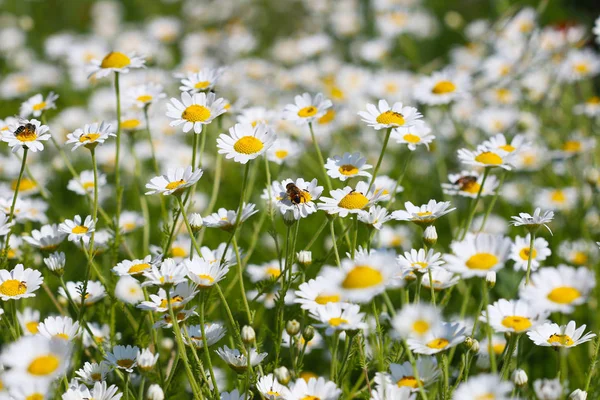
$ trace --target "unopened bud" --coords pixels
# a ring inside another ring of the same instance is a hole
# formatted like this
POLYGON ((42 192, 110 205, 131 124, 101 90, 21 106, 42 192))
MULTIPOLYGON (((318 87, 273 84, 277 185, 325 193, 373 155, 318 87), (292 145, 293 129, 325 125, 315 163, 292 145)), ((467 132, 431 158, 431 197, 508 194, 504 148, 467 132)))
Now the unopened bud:
POLYGON ((243 342, 247 345, 254 343, 256 337, 254 329, 250 326, 247 325, 242 328, 241 333, 241 337, 243 342))
POLYGON ((600 181, 600 171, 597 169, 593 168, 589 168, 584 171, 584 175, 587 182, 589 184, 593 186, 597 185, 600 181))
POLYGON ((300 331, 300 324, 298 321, 294 320, 289 320, 286 324, 286 331, 290 336, 294 336, 298 334, 300 331))
POLYGON ((310 251, 300 251, 297 253, 297 257, 298 263, 306 267, 307 267, 312 264, 312 252, 310 251))
POLYGON ((494 271, 488 271, 486 275, 486 281, 489 287, 492 288, 495 286, 496 282, 496 272, 494 271))
POLYGON ((467 348, 474 353, 477 353, 479 350, 480 346, 479 342, 475 339, 471 337, 467 337, 464 342, 467 348))
POLYGON ((153 384, 148 387, 148 390, 146 394, 146 399, 149 400, 164 400, 165 397, 162 388, 157 384, 153 384))
POLYGON ((281 384, 285 385, 289 382, 291 378, 290 374, 288 370, 285 366, 280 366, 282 367, 277 368, 274 370, 274 374, 276 378, 281 384))
POLYGON ((315 335, 315 331, 313 326, 309 325, 305 327, 302 333, 302 336, 306 343, 310 342, 314 337, 315 335))
POLYGON ((528 377, 526 373, 523 369, 515 369, 512 375, 512 379, 514 383, 518 386, 522 386, 526 385, 528 381, 528 377))
POLYGON ((189 220, 190 226, 193 232, 197 232, 202 228, 203 224, 203 220, 202 216, 198 213, 193 213, 189 216, 189 220))
POLYGON ((587 392, 579 389, 574 390, 569 396, 569 399, 572 400, 586 400, 587 398, 587 392))
POLYGON ((435 226, 431 225, 425 229, 425 230, 423 234, 423 242, 428 246, 432 246, 436 244, 437 242, 438 237, 437 232, 435 226))
POLYGON ((161 344, 162 349, 169 351, 173 349, 174 345, 174 342, 172 338, 166 337, 162 339, 160 344, 161 344))

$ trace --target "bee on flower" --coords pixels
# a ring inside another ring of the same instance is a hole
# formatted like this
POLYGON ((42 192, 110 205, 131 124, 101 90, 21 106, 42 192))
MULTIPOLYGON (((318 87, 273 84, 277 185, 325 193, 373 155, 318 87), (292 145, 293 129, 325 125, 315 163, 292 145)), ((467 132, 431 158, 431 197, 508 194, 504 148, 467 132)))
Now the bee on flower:
POLYGON ((391 108, 386 100, 379 100, 378 106, 371 104, 366 104, 367 111, 360 111, 358 114, 367 125, 372 127, 376 130, 394 128, 411 128, 422 118, 422 114, 414 107, 406 106, 399 102, 394 103, 391 108))
POLYGON ((2 141, 6 142, 11 149, 13 153, 16 152, 22 148, 25 148, 34 152, 42 151, 44 148, 43 141, 47 141, 51 136, 48 125, 41 125, 40 121, 33 119, 29 120, 15 120, 8 130, 2 130, 2 141))

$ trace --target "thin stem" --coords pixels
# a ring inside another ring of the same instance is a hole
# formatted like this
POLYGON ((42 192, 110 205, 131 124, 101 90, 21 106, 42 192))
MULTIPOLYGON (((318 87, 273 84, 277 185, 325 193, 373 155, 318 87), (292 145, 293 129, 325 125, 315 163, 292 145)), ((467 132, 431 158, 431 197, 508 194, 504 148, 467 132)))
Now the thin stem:
POLYGON ((507 379, 509 374, 510 367, 512 356, 515 350, 518 338, 520 334, 512 333, 508 340, 508 344, 506 347, 502 366, 500 375, 502 379, 507 379))
POLYGON ((531 232, 530 235, 530 242, 528 258, 526 277, 525 284, 529 286, 530 280, 531 268, 534 249, 535 236, 535 232, 531 232))
POLYGON ((499 196, 499 194, 505 180, 506 176, 508 172, 507 170, 504 170, 501 175, 499 184, 492 199, 487 208, 481 225, 478 232, 482 232, 484 230, 487 220, 489 216, 493 210, 496 202, 499 196))
POLYGON ((490 364, 492 373, 496 374, 497 370, 496 359, 495 353, 493 347, 492 332, 490 324, 490 319, 488 307, 489 301, 489 295, 488 284, 484 279, 482 287, 483 291, 483 307, 486 311, 486 325, 485 329, 488 341, 488 352, 490 359, 490 364))
POLYGON ((121 187, 120 174, 120 160, 121 136, 121 106, 120 95, 119 72, 115 72, 115 84, 116 106, 117 122, 116 143, 115 166, 115 186, 117 189, 117 201, 115 219, 115 247, 118 251, 120 240, 120 221, 121 207, 123 188, 121 187))
POLYGON ((392 127, 391 127, 387 129, 382 148, 381 152, 373 173, 367 192, 370 190, 374 183, 381 165, 389 140, 392 131, 392 127))
MULTIPOLYGON (((7 223, 13 222, 15 208, 22 179, 26 164, 27 157, 29 148, 23 146, 23 155, 20 170, 17 181, 12 201, 9 215, 7 223)), ((4 248, 2 260, 2 265, 7 261, 9 248, 9 240, 12 233, 12 226, 8 232, 5 238, 4 244, 4 248)))
POLYGON ((339 253, 338 254, 337 242, 335 234, 334 222, 333 218, 331 221, 330 219, 330 230, 332 238, 333 243, 333 247, 336 261, 336 265, 341 268, 341 263, 339 253))
POLYGON ((207 339, 205 333, 205 298, 203 293, 201 298, 200 313, 200 327, 202 336, 203 348, 206 359, 207 364, 211 378, 216 398, 219 398, 219 391, 215 374, 213 368, 208 345, 207 339))
POLYGON ((244 282, 243 277, 243 265, 236 237, 234 235, 232 241, 233 246, 236 256, 238 276, 239 278, 241 295, 245 310, 247 315, 248 323, 252 326, 252 316, 248 302, 246 294, 244 282))
POLYGON ((319 145, 315 137, 314 131, 313 127, 312 122, 309 122, 309 128, 311 136, 318 159, 326 184, 328 191, 331 191, 333 187, 330 179, 325 168, 325 162, 322 155, 319 145))
POLYGON ((462 241, 465 237, 471 225, 474 216, 476 211, 477 206, 481 197, 482 192, 486 181, 489 174, 490 168, 486 166, 484 173, 481 184, 474 202, 473 203, 469 212, 468 218, 464 227, 460 240, 462 241))
POLYGON ((595 368, 598 361, 598 357, 600 346, 600 337, 597 337, 595 341, 594 353, 590 362, 588 370, 586 376, 586 382, 585 386, 584 391, 588 392, 591 382, 592 377, 594 373, 595 368))
POLYGON ((436 298, 434 285, 431 268, 428 268, 428 276, 430 289, 431 301, 434 306, 436 306, 436 298))

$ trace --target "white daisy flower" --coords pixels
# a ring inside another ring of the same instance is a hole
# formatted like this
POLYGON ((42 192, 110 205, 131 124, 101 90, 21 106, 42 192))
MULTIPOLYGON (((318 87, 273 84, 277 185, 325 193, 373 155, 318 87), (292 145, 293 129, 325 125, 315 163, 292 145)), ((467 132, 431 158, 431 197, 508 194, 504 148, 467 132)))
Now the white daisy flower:
MULTIPOLYGON (((194 283, 189 283, 188 281, 184 281, 169 289, 171 308, 175 311, 179 311, 198 294, 197 287, 194 283)), ((160 288, 157 294, 149 294, 149 301, 143 301, 136 307, 143 310, 164 313, 169 311, 169 303, 166 290, 160 288)))
POLYGON ((73 220, 67 219, 59 225, 59 231, 63 233, 68 235, 68 240, 73 242, 77 242, 82 241, 87 244, 89 242, 91 235, 95 230, 95 221, 92 221, 92 218, 89 214, 82 223, 82 216, 76 215, 73 220))
POLYGON ((114 385, 108 386, 107 381, 100 382, 96 381, 91 391, 88 387, 80 384, 79 388, 73 387, 69 388, 62 397, 63 400, 95 399, 96 400, 120 400, 123 394, 119 392, 118 386, 114 385))
POLYGON ((445 194, 453 195, 457 195, 465 197, 476 198, 480 190, 481 192, 480 196, 488 196, 494 194, 499 185, 498 179, 493 175, 488 175, 485 182, 483 183, 483 174, 473 170, 469 171, 464 170, 457 174, 449 174, 448 177, 450 183, 442 183, 442 187, 445 194), (481 188, 482 184, 484 184, 483 190, 481 188))
POLYGON ((378 175, 373 183, 373 187, 375 187, 375 193, 381 193, 380 201, 388 201, 394 197, 395 197, 395 194, 403 192, 404 188, 400 185, 398 185, 396 180, 389 177, 385 175, 378 175))
POLYGON ((415 99, 421 103, 429 105, 436 105, 447 104, 453 101, 467 96, 471 85, 470 80, 465 74, 447 70, 446 71, 436 72, 429 77, 424 77, 415 85, 414 94, 415 99))
POLYGON ((292 162, 297 159, 302 152, 302 144, 292 141, 291 139, 278 137, 274 142, 272 146, 268 149, 266 155, 268 160, 277 164, 281 166, 284 162, 288 163, 292 162))
POLYGON ((161 262, 160 267, 152 264, 150 269, 143 272, 143 274, 146 279, 142 285, 143 286, 171 286, 185 281, 187 273, 187 271, 184 264, 178 264, 171 258, 167 258, 161 262))
POLYGON ((10 125, 8 130, 2 130, 2 141, 7 142, 13 153, 24 147, 34 152, 41 151, 45 148, 41 142, 50 139, 49 127, 46 125, 41 125, 40 121, 33 119, 29 120, 17 120, 10 125))
MULTIPOLYGON (((169 313, 166 313, 161 316, 153 326, 156 330, 158 328, 171 329, 173 326, 173 321, 169 313)), ((175 316, 178 323, 180 325, 189 318, 198 315, 194 310, 196 306, 194 306, 189 310, 181 310, 175 313, 175 316)))
POLYGON ((560 257, 570 264, 573 264, 577 266, 585 266, 589 264, 590 259, 594 259, 598 253, 598 249, 589 241, 585 239, 577 239, 579 240, 572 241, 566 240, 561 242, 558 249, 558 253, 560 257))
POLYGON ((317 276, 316 279, 311 279, 307 282, 302 283, 295 292, 296 296, 294 300, 294 303, 300 304, 302 309, 312 311, 321 306, 330 303, 338 303, 342 301, 343 297, 343 290, 336 286, 330 284, 327 279, 322 276, 317 276))
POLYGON ((159 354, 155 354, 148 348, 144 348, 146 349, 139 350, 136 360, 137 366, 141 371, 149 372, 156 364, 158 360, 159 354))
MULTIPOLYGON (((216 350, 217 355, 237 373, 244 373, 247 369, 248 365, 247 356, 243 354, 237 349, 231 349, 226 345, 216 350)), ((252 347, 249 351, 250 363, 253 367, 259 364, 267 357, 267 353, 259 353, 252 347)))
POLYGON ((293 400, 313 399, 328 400, 337 400, 341 396, 342 392, 333 381, 328 381, 321 377, 316 378, 312 376, 310 379, 306 380, 302 378, 296 380, 291 387, 290 393, 286 399, 293 400))
POLYGON ((596 337, 596 334, 589 332, 585 334, 584 333, 586 326, 585 324, 576 329, 576 325, 575 321, 571 321, 566 325, 560 325, 553 323, 546 323, 535 328, 527 333, 528 337, 538 346, 551 347, 561 347, 570 348, 589 341, 596 337))
POLYGON ((505 151, 509 153, 515 152, 519 152, 527 149, 530 147, 530 143, 526 139, 525 135, 515 135, 511 141, 508 141, 504 134, 499 133, 484 142, 483 141, 482 145, 490 149, 495 150, 501 150, 505 151))
MULTIPOLYGON (((96 303, 100 300, 106 297, 106 291, 103 285, 98 281, 93 281, 88 281, 86 291, 84 295, 84 305, 88 306, 96 303)), ((63 287, 59 287, 58 291, 59 295, 66 299, 71 298, 75 304, 80 305, 84 283, 79 281, 77 282, 68 281, 65 285, 69 294, 68 296, 63 287)))
POLYGON ((333 303, 331 302, 314 309, 310 311, 310 316, 321 323, 315 324, 316 327, 326 328, 326 333, 329 337, 336 331, 357 330, 366 328, 368 326, 363 321, 365 314, 360 312, 360 306, 355 304, 347 303, 333 303))
POLYGON ((322 93, 318 93, 314 98, 308 93, 303 93, 305 94, 295 96, 295 104, 289 104, 285 106, 282 115, 284 119, 296 122, 296 124, 301 125, 311 123, 325 115, 327 111, 332 105, 331 100, 325 99, 322 93))
POLYGON ((419 120, 415 121, 414 125, 409 127, 398 127, 393 130, 390 137, 398 143, 401 144, 406 144, 410 151, 415 151, 418 145, 424 145, 429 151, 429 144, 436 138, 432 133, 431 135, 432 129, 423 121, 419 120))
MULTIPOLYGON (((415 376, 414 370, 411 363, 408 361, 402 364, 391 363, 389 366, 390 373, 386 373, 376 372, 375 381, 377 385, 382 386, 392 385, 399 387, 405 387, 410 389, 414 392, 419 391, 419 383, 415 376)), ((432 357, 421 357, 416 360, 416 366, 420 382, 423 387, 431 386, 437 380, 441 372, 438 366, 436 358, 432 357)))
MULTIPOLYGON (((511 247, 510 258, 515 262, 514 267, 515 270, 527 270, 529 257, 530 257, 530 233, 524 238, 517 236, 514 243, 511 247)), ((531 253, 531 270, 534 271, 539 267, 541 262, 547 259, 547 257, 551 255, 551 251, 548 243, 544 238, 538 237, 534 239, 533 250, 531 253)))
POLYGON ((513 164, 515 153, 513 152, 509 153, 501 149, 492 150, 485 146, 479 145, 475 151, 468 150, 463 148, 458 150, 458 158, 463 164, 476 166, 479 167, 499 167, 510 171, 514 166, 513 164))
POLYGON ((568 82, 574 82, 593 77, 600 73, 600 57, 593 50, 585 48, 586 49, 573 49, 568 52, 564 60, 559 67, 558 76, 560 80, 568 82))
POLYGON ((127 53, 127 54, 120 52, 114 51, 109 53, 101 60, 93 59, 88 69, 89 71, 89 76, 98 79, 108 76, 112 72, 126 74, 131 69, 144 68, 145 60, 134 53, 127 53))
POLYGON ((93 385, 97 382, 101 382, 105 380, 107 375, 111 370, 109 364, 104 361, 99 363, 95 363, 85 362, 84 366, 76 371, 77 379, 87 385, 93 385))
POLYGON ((455 241, 451 244, 452 254, 445 255, 446 269, 452 272, 459 274, 465 279, 473 277, 485 277, 489 271, 497 271, 503 267, 509 252, 512 243, 509 238, 499 235, 495 235, 484 233, 478 234, 468 233, 463 241, 459 242, 455 241))
POLYGON ((35 297, 35 293, 34 292, 38 290, 44 280, 40 272, 29 268, 25 269, 22 264, 18 264, 10 271, 4 269, 0 270, 0 297, 3 301, 14 300, 22 298, 35 297))
POLYGON ((148 254, 144 259, 124 260, 117 264, 112 270, 117 276, 134 276, 143 274, 143 272, 151 268, 152 260, 152 256, 148 254))
POLYGON ((482 312, 479 320, 491 326, 496 333, 509 332, 520 333, 528 331, 545 322, 548 313, 533 307, 523 300, 511 300, 501 299, 487 306, 487 310, 482 312))
POLYGON ((117 345, 113 347, 112 351, 106 352, 105 359, 109 364, 118 369, 120 369, 130 373, 133 372, 133 368, 137 365, 137 357, 140 349, 136 346, 127 345, 127 346, 117 345))
POLYGON ((540 188, 538 189, 535 197, 534 204, 539 208, 550 210, 568 211, 573 209, 577 205, 578 197, 578 189, 575 187, 568 187, 558 188, 552 187, 550 188, 540 188))
POLYGON ((330 192, 331 197, 321 197, 321 203, 317 204, 318 209, 323 210, 329 214, 337 214, 341 217, 345 217, 349 214, 357 214, 362 210, 366 209, 381 199, 382 193, 376 192, 374 187, 369 188, 369 184, 363 181, 357 183, 355 190, 348 186, 342 189, 335 189, 330 192))
POLYGON ((12 227, 16 223, 12 222, 8 222, 9 218, 9 216, 8 215, 3 213, 4 212, 0 212, 0 236, 5 236, 10 232, 12 227))
POLYGON ((40 317, 40 311, 36 310, 29 307, 26 307, 22 312, 18 310, 16 312, 17 319, 24 335, 36 335, 39 331, 38 329, 40 317))
POLYGON ((375 229, 380 230, 384 223, 392 219, 391 214, 388 214, 387 209, 383 207, 378 205, 373 205, 368 210, 364 210, 358 213, 358 220, 363 223, 375 229))
POLYGON ((399 210, 392 212, 391 217, 394 219, 401 221, 410 221, 418 224, 431 225, 439 218, 455 210, 457 208, 450 208, 451 204, 450 202, 438 202, 432 199, 426 204, 420 206, 416 206, 409 201, 404 203, 406 210, 399 210))
POLYGON ((390 107, 386 100, 379 100, 377 108, 374 104, 367 104, 366 109, 368 111, 359 111, 357 115, 361 116, 363 122, 377 130, 384 129, 404 127, 407 128, 413 127, 420 118, 422 118, 422 114, 414 107, 405 106, 400 102, 396 102, 390 107))
POLYGON ((415 396, 409 388, 405 387, 400 387, 393 385, 377 385, 375 389, 371 390, 370 396, 370 400, 415 400, 415 396))
POLYGON ((236 124, 229 130, 229 134, 220 134, 217 140, 218 154, 224 154, 227 159, 232 159, 236 162, 243 164, 258 157, 266 152, 272 145, 275 141, 276 135, 272 129, 261 123, 254 127, 249 124, 236 124))
POLYGON ((145 222, 142 214, 137 212, 131 211, 123 211, 120 216, 119 223, 120 228, 123 233, 130 233, 137 229, 143 226, 145 222))
POLYGON ((217 82, 226 69, 222 68, 205 68, 195 73, 191 73, 181 80, 181 86, 178 88, 183 92, 189 92, 193 93, 212 90, 217 82))
POLYGON ((63 242, 67 234, 61 231, 59 224, 52 224, 50 225, 43 225, 39 230, 35 229, 31 231, 31 236, 23 236, 24 240, 31 245, 43 251, 53 251, 57 249, 59 245, 63 242))
POLYGON ((200 93, 190 94, 187 92, 182 92, 181 97, 181 101, 173 97, 167 105, 167 117, 172 118, 170 126, 176 126, 183 125, 182 129, 185 134, 193 129, 194 133, 199 134, 202 132, 203 126, 209 124, 220 115, 226 113, 225 104, 225 100, 221 98, 216 99, 215 93, 200 93))
POLYGON ((391 325, 395 335, 401 338, 422 338, 433 331, 432 330, 443 322, 441 312, 439 309, 429 304, 421 303, 408 304, 403 307, 397 315, 392 318, 391 325))
POLYGON ((250 124, 254 127, 261 123, 270 126, 280 118, 279 114, 272 110, 267 109, 263 107, 250 107, 244 109, 240 111, 240 114, 236 118, 236 122, 243 124, 250 124))
MULTIPOLYGON (((237 210, 228 210, 224 208, 220 208, 217 212, 210 215, 204 218, 204 223, 207 228, 219 228, 228 231, 232 230, 235 226, 237 219, 237 210)), ((240 224, 259 211, 255 209, 255 204, 250 203, 243 205, 239 223, 240 224)))
POLYGON ((281 384, 276 379, 273 374, 269 374, 263 376, 259 378, 256 384, 256 388, 263 397, 268 400, 281 400, 289 398, 290 393, 288 388, 281 384))
POLYGON ((519 213, 519 216, 512 216, 511 219, 512 219, 511 224, 515 226, 524 226, 527 230, 535 232, 542 226, 546 227, 551 234, 552 232, 547 224, 552 221, 554 217, 554 211, 547 210, 542 213, 539 207, 535 209, 533 216, 527 213, 519 213))
MULTIPOLYGON (((444 267, 436 267, 431 269, 431 276, 434 290, 437 291, 443 290, 455 285, 461 280, 460 276, 456 275, 451 272, 447 271, 444 267)), ((429 279, 429 272, 422 277, 421 285, 428 289, 432 286, 429 279)))
POLYGON ((150 82, 140 85, 134 86, 128 89, 125 94, 124 99, 125 104, 130 104, 135 106, 138 108, 143 109, 156 102, 167 97, 166 96, 163 86, 155 83, 150 82))
POLYGON ((432 355, 449 349, 463 342, 465 338, 464 333, 465 327, 458 323, 446 323, 444 322, 433 327, 425 334, 419 338, 411 337, 407 338, 407 343, 410 349, 415 353, 419 354, 432 355))
POLYGON ((316 178, 311 181, 305 181, 302 177, 295 180, 287 179, 280 182, 275 180, 272 185, 272 194, 275 198, 277 207, 286 220, 296 220, 307 217, 317 211, 317 207, 314 201, 319 199, 323 191, 323 187, 319 186, 316 178))
POLYGON ((56 107, 55 101, 60 97, 53 92, 50 92, 44 100, 43 94, 37 94, 31 97, 23 103, 21 104, 20 111, 20 115, 23 119, 31 115, 37 118, 41 116, 44 111, 51 109, 55 109, 56 107))
POLYGON ((138 280, 128 275, 125 275, 120 277, 115 286, 114 292, 117 299, 127 304, 135 305, 139 303, 145 299, 144 292, 138 280))
POLYGON ((212 263, 198 256, 194 256, 191 260, 189 259, 184 260, 184 264, 187 270, 187 276, 202 289, 209 288, 216 284, 224 278, 229 270, 229 265, 218 263, 212 263))
POLYGON ((150 189, 144 194, 149 195, 155 194, 170 195, 174 195, 178 196, 182 194, 185 189, 196 184, 203 174, 203 170, 198 168, 198 169, 193 170, 191 166, 184 168, 170 168, 166 174, 152 178, 148 184, 146 184, 146 188, 150 189))
POLYGON ((427 273, 428 270, 438 267, 444 264, 441 253, 434 253, 434 249, 430 249, 426 252, 423 248, 418 250, 412 248, 410 252, 405 252, 404 255, 399 255, 397 259, 398 264, 403 270, 403 272, 410 271, 416 271, 422 273, 427 273))
POLYGON ((469 378, 468 381, 461 383, 457 388, 453 395, 453 399, 470 400, 487 399, 485 398, 500 400, 508 400, 512 398, 511 393, 513 389, 513 384, 510 382, 501 380, 500 376, 489 374, 481 374, 469 378))
MULTIPOLYGON (((84 196, 94 193, 94 189, 95 183, 94 174, 92 170, 85 170, 80 173, 78 177, 72 179, 68 182, 67 189, 84 196)), ((99 173, 98 176, 98 188, 105 188, 107 180, 105 174, 99 173)))
POLYGON ((350 178, 362 176, 369 178, 373 175, 365 170, 372 169, 372 165, 366 163, 366 158, 361 156, 359 152, 351 153, 346 152, 341 156, 335 156, 327 159, 325 166, 328 175, 334 179, 338 179, 343 182, 350 178))
MULTIPOLYGON (((211 323, 209 324, 205 324, 204 331, 206 338, 207 344, 209 347, 215 344, 219 341, 224 337, 226 332, 226 328, 222 324, 218 323, 211 323)), ((186 327, 191 343, 195 348, 200 349, 204 347, 202 332, 200 325, 192 325, 186 327)), ((183 341, 188 345, 189 345, 186 334, 182 334, 183 336, 183 341)))
POLYGON ((538 400, 557 400, 561 399, 564 395, 564 389, 561 383, 560 378, 552 379, 547 379, 538 379, 533 383, 534 393, 538 400))
POLYGON ((89 149, 94 149, 98 144, 102 144, 110 137, 116 135, 111 128, 111 124, 108 124, 103 121, 99 123, 85 124, 83 128, 79 128, 67 135, 67 140, 66 144, 73 144, 72 152, 78 148, 84 146, 89 149))
POLYGON ((79 327, 80 327, 78 320, 74 322, 70 317, 57 316, 59 317, 48 317, 38 325, 39 334, 49 339, 55 338, 59 338, 64 340, 71 341, 80 335, 79 327))
POLYGON ((279 260, 273 260, 259 265, 255 264, 251 264, 247 266, 246 272, 250 276, 250 280, 254 283, 260 282, 260 281, 276 279, 280 276, 282 272, 281 267, 283 262, 279 260))

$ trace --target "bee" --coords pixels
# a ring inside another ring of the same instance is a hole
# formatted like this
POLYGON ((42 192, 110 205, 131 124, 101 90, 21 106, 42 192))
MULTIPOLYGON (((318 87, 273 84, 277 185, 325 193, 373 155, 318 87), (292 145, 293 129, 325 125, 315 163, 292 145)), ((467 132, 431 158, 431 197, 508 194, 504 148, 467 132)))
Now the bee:
POLYGON ((30 123, 25 123, 27 124, 21 125, 15 130, 14 135, 17 136, 22 135, 26 136, 35 135, 36 131, 36 127, 35 125, 30 123))
POLYGON ((468 175, 467 176, 463 176, 456 180, 456 181, 452 183, 459 186, 461 190, 467 188, 477 182, 477 177, 468 175))
POLYGON ((301 189, 297 187, 294 183, 291 182, 286 185, 286 192, 288 197, 292 203, 297 205, 306 202, 306 191, 301 189))

